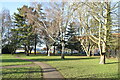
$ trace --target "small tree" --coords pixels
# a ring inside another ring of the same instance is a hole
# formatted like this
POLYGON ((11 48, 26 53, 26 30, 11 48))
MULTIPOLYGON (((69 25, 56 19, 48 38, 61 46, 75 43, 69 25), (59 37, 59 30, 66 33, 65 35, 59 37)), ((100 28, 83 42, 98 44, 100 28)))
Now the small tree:
POLYGON ((70 24, 66 31, 66 36, 65 34, 66 38, 66 46, 65 47, 69 49, 71 49, 71 55, 73 52, 73 50, 77 50, 80 51, 81 50, 81 46, 80 41, 77 40, 75 36, 76 36, 76 29, 74 21, 73 23, 70 23, 70 24))

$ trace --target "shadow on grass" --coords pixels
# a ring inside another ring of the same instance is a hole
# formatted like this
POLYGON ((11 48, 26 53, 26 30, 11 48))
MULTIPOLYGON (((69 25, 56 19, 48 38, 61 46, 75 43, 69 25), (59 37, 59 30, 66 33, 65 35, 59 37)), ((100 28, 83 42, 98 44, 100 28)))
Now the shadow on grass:
POLYGON ((116 64, 120 63, 120 62, 112 62, 108 63, 105 64, 116 64))
POLYGON ((22 67, 24 68, 13 68, 9 69, 11 68, 7 69, 3 69, 2 72, 3 76, 5 74, 11 74, 16 73, 14 74, 19 73, 40 73, 40 70, 39 72, 40 68, 38 67, 39 70, 37 70, 33 67, 24 67, 26 68, 22 67), (8 72, 9 71, 11 72, 8 72))
POLYGON ((96 59, 98 58, 94 58, 90 57, 92 58, 67 58, 63 59, 59 58, 49 59, 33 59, 31 60, 40 61, 61 61, 74 60, 87 60, 92 59, 96 59))
MULTIPOLYGON (((89 57, 87 58, 67 58, 63 59, 59 58, 49 59, 42 59, 44 58, 40 59, 41 58, 36 59, 32 59, 30 60, 39 61, 60 61, 73 60, 84 60, 95 59, 99 59, 96 57, 89 57)), ((2 62, 29 62, 29 61, 17 59, 2 59, 2 62)))
POLYGON ((17 59, 2 59, 2 62, 30 62, 28 61, 17 59))
MULTIPOLYGON (((81 75, 77 77, 81 78, 89 78, 91 80, 120 80, 118 78, 118 74, 116 73, 104 73, 106 74, 100 73, 95 73, 97 74, 93 74, 81 75), (112 76, 112 77, 111 78, 111 76, 112 76)), ((85 80, 86 80, 87 79, 85 79, 85 80)))
POLYGON ((40 71, 21 71, 19 72, 13 71, 9 72, 2 72, 2 75, 9 74, 15 74, 13 73, 18 74, 23 73, 21 74, 26 73, 40 73, 40 71))

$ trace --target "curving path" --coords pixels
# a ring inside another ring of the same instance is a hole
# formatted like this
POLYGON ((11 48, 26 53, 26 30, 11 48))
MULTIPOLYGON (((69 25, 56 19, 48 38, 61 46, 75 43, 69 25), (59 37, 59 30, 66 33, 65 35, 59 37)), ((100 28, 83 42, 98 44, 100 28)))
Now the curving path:
POLYGON ((42 68, 43 78, 47 80, 49 80, 51 78, 64 79, 64 78, 59 71, 58 71, 54 68, 48 64, 41 62, 36 61, 28 59, 26 59, 19 57, 15 57, 23 60, 25 60, 30 61, 34 63, 42 68))

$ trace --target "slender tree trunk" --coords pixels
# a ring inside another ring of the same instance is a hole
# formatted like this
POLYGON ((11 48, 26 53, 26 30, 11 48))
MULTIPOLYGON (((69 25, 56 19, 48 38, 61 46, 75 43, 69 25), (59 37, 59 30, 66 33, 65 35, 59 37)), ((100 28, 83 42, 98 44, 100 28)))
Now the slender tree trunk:
POLYGON ((87 53, 88 51, 88 55, 86 56, 90 57, 91 56, 91 52, 92 44, 91 46, 89 41, 88 49, 87 53))
POLYGON ((30 47, 30 55, 31 53, 31 52, 33 48, 34 47, 30 47))
POLYGON ((90 57, 89 49, 89 45, 86 49, 87 58, 88 57, 90 57), (87 48, 88 48, 88 49, 87 50, 87 48))
POLYGON ((27 46, 27 56, 29 56, 29 46, 27 46))
POLYGON ((24 52, 26 56, 27 51, 26 44, 24 48, 25 50, 25 52, 24 52))
POLYGON ((37 35, 35 33, 35 43, 34 47, 35 45, 34 53, 36 56, 36 52, 37 40, 37 35))
POLYGON ((16 49, 13 48, 13 51, 11 52, 12 56, 14 54, 16 49))
POLYGON ((98 64, 105 64, 105 53, 102 53, 101 57, 100 58, 100 63, 98 64))
POLYGON ((105 60, 106 50, 106 46, 104 42, 102 45, 102 52, 100 58, 100 63, 98 64, 105 64, 105 60))
POLYGON ((82 39, 81 43, 83 48, 85 52, 88 57, 90 56, 88 51, 89 49, 89 45, 87 46, 85 46, 83 42, 84 42, 82 39))
POLYGON ((110 3, 109 2, 105 2, 106 6, 105 15, 104 16, 106 17, 104 21, 105 23, 105 25, 103 25, 104 31, 104 33, 102 45, 102 52, 100 60, 100 64, 105 64, 105 59, 106 51, 107 47, 106 49, 107 45, 106 47, 107 43, 107 39, 109 32, 110 29, 108 29, 111 24, 111 23, 110 19, 111 21, 110 16, 110 3))
POLYGON ((89 53, 89 55, 92 56, 92 52, 90 48, 89 53))
POLYGON ((30 49, 30 55, 31 53, 32 49, 31 51, 30 49))
POLYGON ((54 56, 55 54, 55 49, 56 49, 54 45, 53 54, 54 56))
POLYGON ((50 48, 48 51, 48 56, 50 56, 50 48))
POLYGON ((29 56, 28 46, 25 45, 25 55, 28 56, 29 56))
POLYGON ((63 46, 62 47, 61 58, 62 59, 64 59, 64 45, 65 45, 63 41, 61 45, 63 46))
POLYGON ((46 43, 47 53, 48 55, 49 53, 49 48, 47 44, 46 43))
POLYGON ((90 57, 89 53, 87 53, 87 57, 90 57))
POLYGON ((26 51, 26 56, 29 56, 29 50, 26 51))
POLYGON ((28 50, 26 55, 29 56, 28 50))
POLYGON ((71 56, 73 54, 73 50, 71 48, 71 56))
POLYGON ((50 45, 49 47, 50 47, 48 51, 48 56, 50 56, 51 49, 50 45))

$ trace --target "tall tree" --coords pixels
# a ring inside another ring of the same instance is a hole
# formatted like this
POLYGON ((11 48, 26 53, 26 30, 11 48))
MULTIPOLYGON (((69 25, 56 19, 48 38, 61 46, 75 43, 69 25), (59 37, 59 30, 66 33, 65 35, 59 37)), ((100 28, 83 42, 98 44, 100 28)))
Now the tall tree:
MULTIPOLYGON (((19 44, 24 46, 26 55, 29 56, 29 52, 31 52, 30 49, 31 51, 31 46, 35 43, 33 42, 34 40, 34 36, 32 26, 33 25, 29 24, 27 19, 25 10, 29 7, 25 6, 21 7, 23 8, 18 8, 18 13, 14 13, 14 21, 16 28, 11 30, 15 31, 13 32, 18 32, 18 38, 20 39, 20 43, 19 44)), ((31 9, 33 8, 28 8, 31 9)))
MULTIPOLYGON (((40 9, 38 5, 39 4, 35 4, 35 7, 34 8, 38 15, 39 16, 36 16, 32 14, 31 14, 28 16, 32 16, 28 18, 33 21, 33 22, 37 24, 41 32, 41 30, 44 30, 49 38, 50 39, 52 40, 53 44, 58 41, 57 40, 58 34, 60 38, 60 42, 62 46, 62 51, 61 58, 64 59, 64 45, 65 47, 64 42, 64 36, 65 36, 64 32, 66 27, 67 27, 71 16, 70 15, 68 16, 69 12, 66 13, 65 7, 67 7, 64 2, 60 3, 53 3, 53 5, 49 8, 53 8, 52 9, 48 9, 47 13, 49 13, 46 15, 51 15, 54 17, 48 16, 50 17, 47 17, 46 22, 42 17, 42 15, 40 10, 38 9, 40 9), (54 26, 52 23, 52 21, 55 21, 56 23, 54 26), (47 25, 50 23, 53 25, 51 26, 52 25, 47 25), (47 20, 48 18, 48 20, 51 19, 49 22, 47 20), (68 17, 64 17, 65 16, 66 16, 68 17), (48 24, 46 23, 48 22, 48 24)), ((70 7, 68 7, 68 8, 70 12, 70 7)))
POLYGON ((12 53, 12 54, 16 51, 13 50, 15 45, 13 45, 12 41, 11 37, 12 39, 12 35, 11 30, 13 27, 12 23, 13 25, 11 18, 10 11, 7 9, 3 9, 1 13, 1 26, 2 30, 1 28, 2 33, 1 31, 2 43, 2 53, 12 53), (11 46, 12 44, 12 48, 11 46))
MULTIPOLYGON (((84 30, 86 34, 85 36, 88 36, 90 40, 91 40, 95 43, 99 45, 98 46, 100 51, 101 56, 100 60, 100 64, 105 64, 105 57, 108 47, 108 46, 110 42, 111 31, 112 27, 116 27, 113 24, 115 23, 110 20, 114 20, 111 17, 111 12, 112 14, 113 10, 111 10, 116 8, 115 5, 112 9, 111 4, 110 2, 100 2, 96 3, 94 2, 90 3, 88 2, 84 2, 86 3, 81 3, 86 6, 87 6, 88 9, 87 9, 85 13, 89 13, 87 15, 91 17, 86 18, 88 19, 86 23, 83 17, 82 19, 80 16, 80 21, 84 23, 81 25, 82 26, 84 27, 82 28, 86 29, 84 30), (84 24, 87 26, 89 27, 85 28, 84 24), (94 23, 97 22, 97 24, 94 23)), ((86 15, 82 15, 85 16, 86 16, 86 15)), ((82 13, 84 14, 84 12, 82 13)))
POLYGON ((5 44, 9 44, 10 42, 9 37, 11 36, 10 31, 10 30, 12 27, 12 23, 10 13, 11 12, 7 9, 3 9, 1 15, 2 20, 1 18, 2 22, 2 42, 3 48, 5 44))

